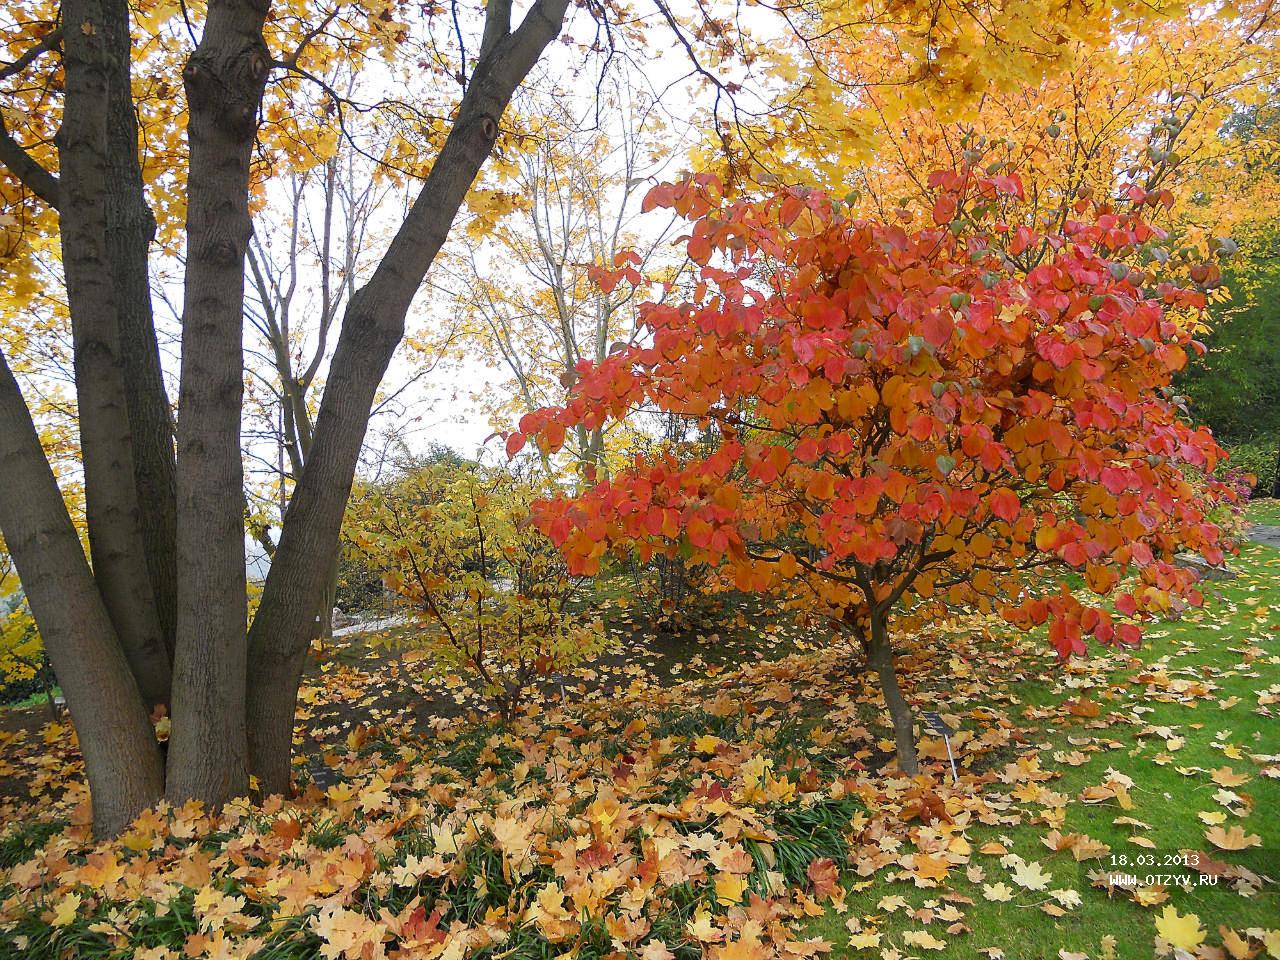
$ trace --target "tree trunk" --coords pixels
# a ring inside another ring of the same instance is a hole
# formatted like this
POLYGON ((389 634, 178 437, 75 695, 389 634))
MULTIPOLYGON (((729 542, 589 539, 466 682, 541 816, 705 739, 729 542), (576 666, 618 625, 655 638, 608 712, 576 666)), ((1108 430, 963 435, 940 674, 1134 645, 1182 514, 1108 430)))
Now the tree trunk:
POLYGON ((1271 488, 1270 497, 1280 499, 1280 443, 1278 443, 1275 471, 1271 488))
POLYGON ((102 837, 114 836, 161 796, 163 788, 162 761, 153 728, 95 582, 18 385, 4 357, 0 355, 0 476, 4 476, 6 495, 0 497, 0 525, 66 700, 79 738, 91 794, 95 832, 102 837))
POLYGON ((892 648, 888 636, 887 625, 883 616, 873 614, 871 622, 871 639, 868 652, 870 665, 877 671, 881 690, 892 720, 899 768, 910 776, 919 772, 912 710, 902 694, 895 671, 892 648))
POLYGON ((122 0, 104 0, 108 96, 108 165, 105 197, 107 226, 106 240, 119 315, 119 336, 134 461, 134 481, 141 510, 141 531, 150 583, 168 659, 172 663, 176 625, 175 460, 172 413, 164 383, 153 318, 148 263, 149 247, 155 235, 155 219, 145 199, 138 150, 138 130, 131 86, 131 52, 128 5, 122 0))
POLYGON ((70 0, 62 7, 67 29, 64 42, 65 95, 63 121, 57 137, 61 177, 60 230, 68 303, 73 332, 75 371, 90 551, 96 583, 143 698, 148 707, 168 701, 170 665, 148 574, 134 474, 134 464, 119 332, 119 312, 108 242, 108 214, 106 196, 112 175, 108 161, 108 74, 103 5, 95 0, 70 0))
POLYGON ((416 200, 369 282, 349 299, 317 419, 309 458, 295 490, 249 638, 251 669, 247 705, 251 767, 266 794, 288 791, 295 702, 304 659, 330 567, 314 560, 333 556, 376 389, 401 338, 408 308, 445 239, 463 199, 494 146, 500 120, 513 93, 562 27, 568 0, 536 0, 517 29, 510 31, 510 0, 490 0, 477 66, 463 95, 454 124, 416 200))
POLYGON ((53 671, 46 651, 42 651, 42 658, 38 672, 41 682, 42 689, 46 696, 52 722, 57 723, 61 716, 59 706, 55 699, 54 686, 52 681, 53 671))
POLYGON ((270 61, 262 33, 267 6, 264 0, 216 0, 210 3, 203 36, 183 71, 189 114, 189 151, 187 243, 177 461, 177 641, 174 666, 173 721, 168 760, 167 794, 174 802, 195 798, 213 808, 248 791, 248 770, 245 725, 246 639, 246 582, 240 428, 243 388, 242 336, 245 256, 251 230, 248 202, 249 170, 259 110, 270 61))
POLYGON ((318 616, 317 631, 317 638, 323 641, 333 640, 333 612, 336 601, 339 575, 339 566, 337 552, 334 558, 330 566, 329 578, 326 584, 318 616))

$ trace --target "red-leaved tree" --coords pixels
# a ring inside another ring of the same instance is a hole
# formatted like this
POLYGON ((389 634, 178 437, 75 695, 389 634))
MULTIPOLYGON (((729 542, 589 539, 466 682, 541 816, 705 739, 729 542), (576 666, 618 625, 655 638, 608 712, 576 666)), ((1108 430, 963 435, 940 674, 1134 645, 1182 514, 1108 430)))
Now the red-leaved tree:
POLYGON ((1188 321, 1202 305, 1201 294, 1162 283, 1125 264, 1165 238, 1141 221, 1142 194, 1127 197, 1126 212, 1095 206, 1048 237, 1000 220, 1023 192, 1017 177, 982 178, 965 171, 935 173, 933 223, 919 227, 850 220, 824 193, 790 189, 762 200, 725 200, 715 179, 703 175, 653 189, 645 204, 670 207, 691 221, 687 252, 702 270, 687 302, 651 303, 641 311, 648 338, 593 365, 583 364, 567 405, 528 414, 506 444, 513 455, 531 434, 544 449, 557 449, 571 426, 594 428, 652 406, 714 426, 723 439, 714 453, 689 463, 643 457, 605 481, 537 505, 538 523, 562 548, 575 572, 594 572, 607 549, 675 553, 718 566, 744 591, 780 593, 792 604, 824 616, 860 646, 878 678, 892 719, 900 769, 917 771, 912 714, 897 682, 891 636, 967 609, 996 613, 1023 629, 1046 623, 1060 657, 1083 651, 1087 634, 1104 643, 1137 644, 1143 619, 1201 603, 1193 573, 1173 562, 1179 550, 1220 562, 1224 539, 1205 513, 1226 491, 1188 479, 1212 471, 1222 452, 1206 429, 1188 426, 1169 382, 1194 346, 1188 321), (1048 251, 1029 272, 1017 266, 1017 255, 1036 243, 1048 251), (1083 588, 1058 575, 1064 569, 1083 575, 1083 588))

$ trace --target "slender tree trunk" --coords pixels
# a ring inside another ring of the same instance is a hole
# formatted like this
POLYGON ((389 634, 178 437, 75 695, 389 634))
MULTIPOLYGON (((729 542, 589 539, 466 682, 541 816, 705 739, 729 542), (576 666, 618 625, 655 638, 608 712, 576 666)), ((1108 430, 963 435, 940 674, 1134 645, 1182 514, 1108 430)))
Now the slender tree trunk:
POLYGON ((251 767, 266 794, 288 791, 296 695, 315 613, 330 573, 328 564, 315 564, 315 558, 333 556, 376 389, 401 338, 408 308, 449 231, 458 208, 495 143, 499 122, 513 93, 562 27, 568 0, 536 0, 517 29, 510 31, 510 0, 490 0, 479 57, 450 132, 419 195, 370 281, 350 298, 320 408, 306 468, 295 489, 249 639, 251 663, 247 706, 251 767))
POLYGON ((892 648, 888 636, 887 625, 883 616, 873 615, 871 621, 871 637, 868 651, 870 664, 876 670, 881 690, 886 702, 893 725, 898 763, 901 770, 910 775, 918 773, 919 769, 916 748, 912 710, 901 692, 894 664, 892 648))
POLYGON ((177 462, 178 557, 177 630, 173 694, 173 722, 168 759, 167 795, 175 801, 196 798, 213 807, 247 792, 248 770, 245 725, 246 641, 246 585, 240 428, 243 386, 242 334, 245 257, 251 231, 248 203, 249 166, 270 58, 261 34, 268 5, 264 0, 214 0, 209 6, 203 37, 183 71, 189 114, 189 151, 187 244, 177 462))
POLYGON ((156 222, 145 199, 138 149, 138 130, 131 86, 131 51, 128 4, 122 0, 104 0, 108 85, 108 164, 105 195, 107 226, 106 239, 119 314, 119 336, 134 461, 134 480, 141 511, 141 532, 156 610, 170 663, 173 655, 176 620, 175 465, 172 413, 164 383, 152 312, 148 257, 156 222))
POLYGON ((139 812, 159 799, 163 790, 163 763, 151 723, 99 592, 18 385, 4 357, 0 355, 0 476, 4 477, 6 495, 0 497, 0 524, 76 727, 90 785, 95 833, 105 837, 120 833, 139 812))
POLYGON ((90 549, 94 575, 108 613, 147 706, 168 701, 170 665, 148 573, 134 475, 134 463, 119 332, 119 312, 108 241, 107 195, 112 174, 108 160, 108 59, 104 6, 96 0, 69 0, 63 5, 65 92, 63 121, 57 137, 61 175, 60 236, 74 346, 74 361, 90 549))
POLYGON ((55 698, 54 689, 52 678, 53 671, 46 651, 42 651, 42 657, 40 666, 38 670, 42 688, 46 696, 52 722, 58 722, 60 718, 60 710, 55 698))
POLYGON ((1280 443, 1278 443, 1275 471, 1272 484, 1270 496, 1274 498, 1280 499, 1280 443))
POLYGON ((336 599, 339 575, 339 568, 338 557, 336 553, 330 567, 329 578, 325 585, 324 593, 318 616, 317 633, 318 639, 329 642, 333 637, 333 612, 336 599))

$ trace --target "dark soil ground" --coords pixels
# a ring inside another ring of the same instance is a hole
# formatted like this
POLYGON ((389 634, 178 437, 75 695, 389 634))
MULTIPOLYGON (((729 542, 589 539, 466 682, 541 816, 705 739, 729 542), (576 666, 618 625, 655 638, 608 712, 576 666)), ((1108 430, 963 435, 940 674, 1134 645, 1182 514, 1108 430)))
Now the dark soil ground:
MULTIPOLYGON (((669 686, 757 661, 776 660, 816 643, 824 646, 828 639, 798 625, 793 616, 753 597, 726 595, 717 608, 700 611, 677 629, 656 629, 650 619, 621 601, 630 583, 605 583, 598 597, 612 642, 605 653, 571 671, 542 678, 531 691, 527 701, 535 705, 558 701, 585 702, 608 699, 615 691, 637 685, 669 686)), ((308 776, 322 785, 332 777, 324 753, 363 726, 393 725, 428 738, 439 725, 459 719, 481 720, 491 711, 477 684, 459 675, 429 676, 406 656, 416 649, 414 627, 406 626, 376 633, 348 635, 313 655, 306 669, 299 704, 296 743, 308 776)), ((34 742, 51 717, 47 704, 17 708, 0 707, 0 740, 17 734, 34 742)), ((27 790, 19 771, 0 761, 0 799, 25 797, 27 790)), ((1280 526, 1255 525, 1249 532, 1252 540, 1280 548, 1280 526)))
MULTIPOLYGON (((532 685, 525 702, 538 705, 561 701, 583 702, 607 699, 616 691, 636 684, 668 686, 752 662, 779 659, 805 646, 801 631, 787 614, 767 607, 755 598, 730 595, 715 609, 700 611, 698 622, 673 629, 656 628, 643 615, 606 603, 605 622, 612 641, 603 654, 567 672, 548 675, 532 685)), ((416 647, 413 627, 401 627, 384 633, 344 637, 331 651, 315 656, 304 674, 318 692, 335 687, 347 695, 316 698, 300 705, 299 727, 308 773, 322 785, 329 773, 322 756, 327 748, 363 724, 392 724, 426 737, 443 721, 461 718, 479 721, 493 711, 475 681, 459 675, 429 676, 406 658, 416 647)))
MULTIPOLYGON (((326 751, 363 726, 390 724, 426 737, 441 723, 458 719, 482 720, 491 709, 477 684, 459 675, 429 676, 408 655, 417 648, 414 627, 404 626, 376 633, 348 635, 313 653, 305 671, 298 712, 297 745, 310 778, 323 785, 333 776, 323 758, 326 751)), ((667 686, 756 661, 779 659, 805 646, 791 616, 768 607, 756 598, 730 595, 714 607, 698 611, 696 624, 688 620, 676 628, 655 628, 646 616, 616 602, 617 589, 604 596, 605 623, 612 641, 605 653, 564 674, 551 674, 534 685, 526 701, 539 705, 564 699, 579 702, 609 698, 614 691, 637 684, 667 686)), ((52 718, 47 704, 17 708, 0 708, 0 737, 20 733, 31 743, 52 718)), ((26 797, 26 781, 0 763, 0 799, 26 797)))

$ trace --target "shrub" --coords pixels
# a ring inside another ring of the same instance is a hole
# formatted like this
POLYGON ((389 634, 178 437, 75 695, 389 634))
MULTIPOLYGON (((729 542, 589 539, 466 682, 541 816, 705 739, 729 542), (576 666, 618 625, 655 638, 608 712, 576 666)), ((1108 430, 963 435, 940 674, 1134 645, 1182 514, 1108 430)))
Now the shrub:
POLYGON ((423 625, 418 638, 424 658, 436 668, 467 670, 479 679, 485 693, 505 718, 517 710, 525 688, 538 677, 567 668, 602 649, 604 633, 599 622, 575 615, 567 608, 586 578, 571 575, 558 549, 528 521, 528 503, 545 491, 540 484, 516 474, 469 465, 432 464, 413 470, 389 484, 357 491, 349 510, 344 535, 350 549, 359 553, 366 568, 378 571, 400 607, 423 625))
POLYGON ((1226 444, 1230 455, 1228 466, 1232 471, 1241 471, 1253 476, 1253 492, 1255 496, 1270 496, 1275 489, 1277 461, 1277 449, 1280 444, 1280 437, 1263 435, 1246 441, 1226 444))
POLYGON ((684 464, 644 456, 587 489, 536 505, 538 524, 563 548, 573 570, 593 572, 610 549, 682 556, 717 567, 743 591, 774 595, 839 629, 875 669, 893 722, 901 770, 917 772, 911 709, 897 682, 892 635, 924 630, 965 610, 996 614, 1026 630, 1044 624, 1061 660, 1086 651, 1085 638, 1134 646, 1146 620, 1202 603, 1194 573, 1173 562, 1179 552, 1199 553, 1211 566, 1222 561, 1224 536, 1204 513, 1234 494, 1212 476, 1223 453, 1208 430, 1187 425, 1169 384, 1186 359, 1203 293, 1151 282, 1118 258, 1161 238, 1140 217, 1149 195, 1135 187, 1124 212, 1101 207, 1045 236, 996 216, 1026 199, 1017 176, 984 178, 967 169, 934 173, 933 223, 921 226, 851 220, 842 205, 819 192, 788 188, 760 201, 726 195, 714 177, 701 175, 653 188, 644 204, 670 207, 691 221, 687 254, 703 269, 693 299, 650 302, 638 308, 644 335, 594 366, 584 364, 564 406, 528 413, 506 443, 513 454, 532 436, 545 453, 560 449, 568 430, 624 420, 643 405, 716 426, 722 439, 713 452, 684 464), (1049 574, 1066 569, 1082 573, 1093 597, 1077 594, 1049 574), (1032 268, 1017 259, 1032 249, 1046 252, 1032 268), (1209 476, 1196 490, 1187 471, 1209 476))

